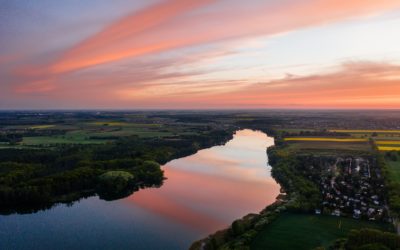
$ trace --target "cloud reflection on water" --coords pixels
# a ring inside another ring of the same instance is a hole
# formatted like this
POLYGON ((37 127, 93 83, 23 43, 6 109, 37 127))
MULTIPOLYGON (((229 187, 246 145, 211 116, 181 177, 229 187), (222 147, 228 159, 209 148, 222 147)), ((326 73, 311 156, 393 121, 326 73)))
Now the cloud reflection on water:
POLYGON ((248 130, 241 130, 236 133, 233 139, 225 145, 202 150, 191 156, 172 161, 163 166, 167 179, 162 187, 158 189, 146 189, 138 192, 126 199, 128 201, 147 210, 201 232, 209 233, 228 225, 235 219, 243 216, 251 212, 258 212, 266 206, 274 201, 279 192, 280 187, 270 175, 270 168, 267 164, 266 147, 273 144, 273 139, 268 137, 264 133, 248 130))

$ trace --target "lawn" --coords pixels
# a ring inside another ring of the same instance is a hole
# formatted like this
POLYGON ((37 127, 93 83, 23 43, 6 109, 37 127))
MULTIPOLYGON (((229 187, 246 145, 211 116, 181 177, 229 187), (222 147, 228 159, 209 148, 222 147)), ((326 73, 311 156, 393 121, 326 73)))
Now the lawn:
POLYGON ((390 178, 394 179, 393 180, 393 181, 400 182, 400 161, 387 161, 390 172, 390 178))
POLYGON ((284 250, 288 249, 305 250, 313 249, 319 246, 327 247, 338 238, 345 237, 351 229, 370 228, 375 228, 389 231, 393 230, 390 224, 386 224, 338 217, 328 216, 322 216, 299 214, 286 213, 281 215, 280 217, 267 226, 260 232, 252 243, 251 249, 257 250, 259 249, 284 250))

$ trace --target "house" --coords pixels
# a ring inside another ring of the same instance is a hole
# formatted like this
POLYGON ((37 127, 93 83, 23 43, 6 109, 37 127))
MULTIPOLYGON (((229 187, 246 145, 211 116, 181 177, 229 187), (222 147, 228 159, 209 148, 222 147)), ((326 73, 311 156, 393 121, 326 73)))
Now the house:
POLYGON ((332 215, 336 216, 340 216, 341 214, 340 210, 339 209, 335 209, 332 213, 332 215))
POLYGON ((359 219, 361 215, 361 211, 357 209, 354 209, 353 212, 353 218, 358 219, 359 219))

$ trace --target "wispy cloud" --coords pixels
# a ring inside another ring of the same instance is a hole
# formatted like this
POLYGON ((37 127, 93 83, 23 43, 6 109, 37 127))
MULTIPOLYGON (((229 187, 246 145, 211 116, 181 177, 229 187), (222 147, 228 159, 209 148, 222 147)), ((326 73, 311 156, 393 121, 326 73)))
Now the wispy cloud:
POLYGON ((400 103, 400 66, 384 63, 362 62, 346 62, 337 72, 306 76, 293 76, 273 81, 263 83, 259 83, 235 93, 231 93, 220 98, 225 100, 226 104, 237 105, 251 105, 261 107, 295 107, 302 108, 306 107, 310 108, 317 107, 338 108, 349 107, 366 108, 381 107, 392 108, 399 107, 400 103))
MULTIPOLYGON (((143 9, 135 11, 107 25, 99 31, 66 48, 61 49, 45 60, 40 58, 31 58, 22 62, 6 77, 16 95, 26 96, 30 93, 49 93, 62 99, 74 98, 79 100, 80 105, 97 105, 100 100, 107 100, 114 105, 162 106, 166 103, 173 108, 188 102, 197 107, 211 105, 217 107, 255 106, 260 107, 294 105, 311 106, 320 105, 344 107, 351 104, 352 100, 360 106, 367 103, 367 99, 374 100, 377 105, 386 104, 383 100, 385 96, 389 99, 395 97, 393 90, 399 90, 399 74, 397 66, 384 63, 378 64, 357 62, 344 64, 338 72, 299 77, 291 75, 283 79, 256 84, 256 79, 225 76, 213 77, 219 73, 205 67, 191 67, 195 65, 207 65, 208 58, 219 58, 235 52, 228 46, 233 43, 238 47, 247 45, 242 40, 261 36, 265 37, 360 17, 367 17, 400 8, 400 2, 396 0, 297 0, 273 1, 252 1, 246 4, 242 1, 214 0, 164 0, 143 9), (207 46, 211 47, 195 52, 187 50, 207 46), (156 101, 149 97, 157 97, 156 101)), ((6 62, 9 58, 0 58, 0 64, 6 62)))
POLYGON ((100 32, 86 39, 65 52, 57 61, 50 66, 50 71, 56 73, 79 69, 95 65, 171 49, 227 39, 258 35, 271 35, 315 25, 319 25, 352 17, 374 14, 400 6, 400 2, 396 0, 355 0, 351 1, 331 0, 319 0, 285 1, 279 4, 262 3, 243 11, 241 5, 225 6, 221 9, 217 6, 215 10, 195 11, 218 2, 210 0, 196 0, 192 1, 176 0, 169 0, 127 16, 105 28, 100 32))

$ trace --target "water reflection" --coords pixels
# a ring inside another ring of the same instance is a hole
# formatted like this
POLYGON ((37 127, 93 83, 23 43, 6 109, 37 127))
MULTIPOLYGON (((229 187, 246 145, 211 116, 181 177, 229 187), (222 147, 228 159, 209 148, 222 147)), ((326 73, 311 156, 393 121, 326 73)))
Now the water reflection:
POLYGON ((223 146, 218 146, 200 151, 194 155, 169 162, 164 168, 167 179, 161 189, 145 189, 133 195, 125 200, 184 225, 205 235, 211 232, 229 225, 233 220, 251 212, 258 212, 268 204, 274 201, 279 192, 279 187, 270 175, 270 168, 267 168, 267 156, 265 150, 267 146, 273 145, 273 139, 263 133, 250 130, 241 130, 236 133, 233 139, 223 146))
POLYGON ((108 202, 95 197, 82 200, 71 207, 61 205, 33 214, 0 216, 0 249, 144 249, 187 249, 192 242, 228 225, 234 220, 251 212, 257 212, 274 201, 279 192, 279 187, 270 176, 270 168, 267 164, 266 147, 273 144, 273 139, 260 132, 244 130, 236 132, 233 140, 224 145, 200 151, 194 155, 172 161, 163 166, 167 179, 162 187, 140 190, 127 198, 108 202))

